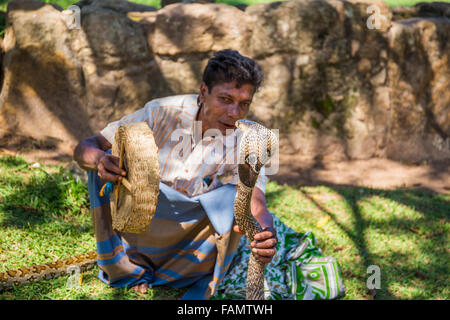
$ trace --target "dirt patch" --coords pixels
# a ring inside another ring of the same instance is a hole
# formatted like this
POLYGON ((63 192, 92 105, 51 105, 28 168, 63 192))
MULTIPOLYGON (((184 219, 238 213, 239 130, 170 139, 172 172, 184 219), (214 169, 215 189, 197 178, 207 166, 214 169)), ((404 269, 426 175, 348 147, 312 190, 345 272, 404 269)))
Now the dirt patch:
POLYGON ((329 160, 323 158, 309 159, 302 159, 297 156, 287 155, 280 155, 280 166, 278 174, 271 178, 279 183, 310 185, 348 185, 382 189, 411 188, 417 188, 428 189, 435 192, 442 193, 450 193, 450 160, 427 162, 412 164, 403 163, 383 158, 374 158, 366 160, 337 161, 329 160))
MULTIPOLYGON (((343 186, 347 185, 383 189, 410 188, 419 188, 426 189, 439 193, 450 193, 450 160, 432 162, 416 164, 408 164, 382 158, 374 158, 366 160, 337 161, 319 157, 312 159, 305 159, 295 155, 280 154, 280 164, 278 173, 268 178, 282 184, 321 185, 343 186)), ((62 165, 67 167, 73 172, 82 174, 72 159, 72 155, 59 150, 55 147, 49 147, 49 142, 36 141, 32 137, 20 136, 0 140, 0 155, 18 155, 24 157, 27 161, 53 165, 62 165)))

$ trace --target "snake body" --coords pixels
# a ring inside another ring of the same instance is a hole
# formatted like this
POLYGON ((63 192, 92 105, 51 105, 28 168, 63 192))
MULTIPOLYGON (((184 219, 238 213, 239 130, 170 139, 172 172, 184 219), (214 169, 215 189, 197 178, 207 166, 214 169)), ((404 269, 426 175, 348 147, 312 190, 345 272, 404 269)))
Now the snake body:
MULTIPOLYGON (((239 177, 236 196, 234 206, 235 218, 236 222, 242 231, 244 231, 250 243, 254 240, 255 235, 263 230, 251 213, 250 206, 253 189, 261 169, 269 160, 278 147, 278 142, 277 138, 273 132, 265 127, 255 122, 246 120, 240 120, 236 122, 235 126, 244 132, 239 146, 240 160, 238 166, 238 171, 239 177)), ((265 263, 258 260, 252 251, 248 265, 246 298, 249 300, 264 300, 264 277, 265 263)))
MULTIPOLYGON (((237 192, 234 204, 235 219, 241 230, 244 231, 250 242, 254 240, 254 235, 262 231, 261 227, 250 212, 250 203, 253 189, 262 166, 268 161, 278 145, 277 137, 272 132, 258 123, 246 120, 240 120, 236 122, 236 127, 243 131, 243 135, 239 146, 240 162, 238 165, 238 172, 239 176, 237 188, 237 192)), ((21 268, 13 270, 8 270, 0 273, 0 290, 16 285, 24 284, 54 278, 67 273, 71 266, 77 266, 83 271, 88 269, 96 264, 97 254, 96 250, 91 252, 46 264, 36 265, 26 268, 21 268)), ((256 300, 264 300, 264 274, 265 264, 259 261, 252 252, 248 265, 247 288, 247 299, 256 300)), ((152 160, 157 162, 157 158, 153 156, 152 160)))
POLYGON ((74 256, 64 260, 60 260, 46 264, 36 265, 26 268, 21 268, 10 270, 0 273, 0 291, 14 285, 18 286, 19 285, 44 280, 48 280, 68 273, 71 267, 78 267, 81 272, 82 272, 92 267, 96 264, 97 255, 97 251, 92 251, 85 254, 74 256))

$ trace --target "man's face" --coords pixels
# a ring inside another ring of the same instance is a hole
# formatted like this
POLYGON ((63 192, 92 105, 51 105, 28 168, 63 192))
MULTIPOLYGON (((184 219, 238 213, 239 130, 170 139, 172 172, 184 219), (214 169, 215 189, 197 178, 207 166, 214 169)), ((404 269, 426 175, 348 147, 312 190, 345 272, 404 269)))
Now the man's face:
POLYGON ((215 85, 209 93, 208 88, 205 83, 202 83, 200 87, 200 100, 203 104, 203 108, 200 112, 199 118, 202 122, 202 129, 203 133, 207 130, 213 128, 220 130, 224 136, 226 133, 226 129, 235 129, 234 123, 238 120, 243 119, 248 114, 250 105, 254 94, 254 86, 250 84, 243 84, 239 89, 237 86, 236 81, 225 83, 215 85))

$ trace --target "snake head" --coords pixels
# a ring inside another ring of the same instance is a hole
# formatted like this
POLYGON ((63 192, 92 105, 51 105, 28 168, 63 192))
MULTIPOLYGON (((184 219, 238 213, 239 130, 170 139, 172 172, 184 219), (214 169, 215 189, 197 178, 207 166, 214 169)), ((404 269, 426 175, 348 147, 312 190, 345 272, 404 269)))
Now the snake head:
POLYGON ((255 174, 259 174, 261 169, 270 159, 278 147, 278 140, 276 135, 269 129, 256 122, 247 120, 237 120, 235 126, 243 132, 243 135, 239 146, 240 162, 248 165, 255 174))

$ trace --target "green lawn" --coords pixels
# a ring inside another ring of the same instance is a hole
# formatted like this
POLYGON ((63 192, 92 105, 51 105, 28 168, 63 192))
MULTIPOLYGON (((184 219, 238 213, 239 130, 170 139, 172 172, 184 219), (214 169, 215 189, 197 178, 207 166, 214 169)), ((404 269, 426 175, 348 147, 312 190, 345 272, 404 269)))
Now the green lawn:
MULTIPOLYGON (((392 191, 359 187, 293 186, 279 185, 271 181, 267 187, 268 208, 290 227, 299 232, 313 231, 324 254, 337 258, 341 266, 347 293, 345 299, 372 299, 371 292, 366 288, 367 266, 378 265, 381 270, 381 289, 376 292, 375 299, 450 299, 450 289, 448 281, 449 267, 449 231, 450 195, 434 194, 425 191, 400 189, 392 191)), ((30 164, 20 157, 2 156, 0 160, 0 271, 44 263, 95 250, 95 240, 91 223, 86 185, 76 179, 62 167, 42 166, 38 169, 29 168, 30 164)), ((139 294, 131 290, 109 288, 96 277, 98 271, 97 267, 83 274, 82 287, 70 288, 66 285, 69 275, 52 280, 40 282, 6 290, 0 293, 0 299, 178 299, 185 291, 161 287, 151 289, 148 294, 139 294)))

